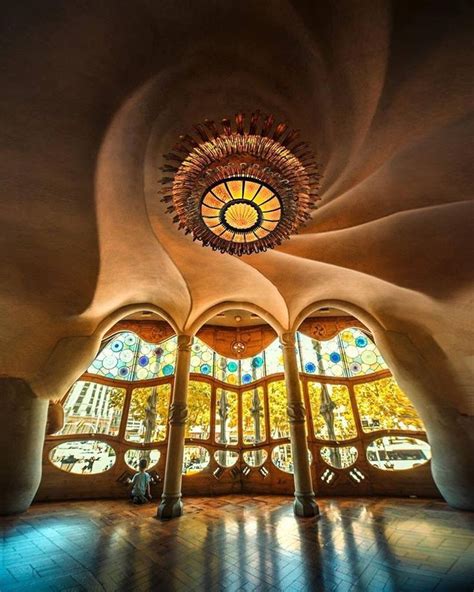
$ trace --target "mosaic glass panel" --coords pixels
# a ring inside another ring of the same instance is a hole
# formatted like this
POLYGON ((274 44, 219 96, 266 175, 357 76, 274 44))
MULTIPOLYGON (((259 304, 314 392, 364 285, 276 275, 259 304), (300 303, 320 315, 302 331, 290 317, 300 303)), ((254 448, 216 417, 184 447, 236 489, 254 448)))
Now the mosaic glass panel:
POLYGON ((199 381, 190 381, 188 391, 188 419, 186 425, 185 438, 200 439, 207 440, 210 435, 211 392, 211 386, 207 383, 199 381))
POLYGON ((213 376, 214 372, 214 353, 212 349, 199 338, 195 338, 194 341, 191 352, 191 364, 190 369, 191 373, 203 374, 204 375, 213 376))
POLYGON ((338 337, 325 341, 321 341, 315 340, 301 333, 298 333, 297 340, 298 352, 303 372, 308 374, 312 374, 335 377, 346 377, 347 375, 345 364, 338 337))
POLYGON ((103 348, 89 367, 87 372, 91 374, 95 374, 109 378, 125 380, 132 380, 135 361, 139 345, 139 338, 134 333, 128 332, 124 332, 114 336, 103 348))
POLYGON ((249 384, 265 376, 265 364, 264 357, 263 352, 262 354, 249 358, 241 359, 241 385, 249 384))
POLYGON ((384 360, 374 342, 360 330, 353 328, 340 332, 339 338, 346 360, 349 376, 359 376, 381 371, 388 368, 384 360))
POLYGON ((265 366, 266 376, 279 373, 284 373, 283 356, 282 349, 278 339, 273 342, 264 350, 265 366))
POLYGON ((137 388, 133 390, 131 398, 125 436, 127 440, 142 443, 147 443, 161 441, 165 440, 166 434, 171 388, 170 384, 156 385, 158 386, 137 388))
POLYGON ((87 381, 77 381, 70 390, 64 403, 65 424, 59 434, 105 434, 116 437, 119 431, 125 397, 125 389, 103 385, 87 381))
POLYGON ((342 440, 349 439, 357 435, 350 399, 348 388, 343 385, 325 385, 315 382, 308 382, 308 391, 313 419, 314 434, 316 438, 332 440, 342 440))
POLYGON ((236 385, 240 385, 240 361, 236 359, 228 358, 215 353, 215 366, 214 375, 216 379, 229 384, 236 385))
POLYGON ((385 429, 416 430, 424 430, 424 426, 414 407, 392 377, 382 379, 353 386, 364 432, 370 432, 385 429))

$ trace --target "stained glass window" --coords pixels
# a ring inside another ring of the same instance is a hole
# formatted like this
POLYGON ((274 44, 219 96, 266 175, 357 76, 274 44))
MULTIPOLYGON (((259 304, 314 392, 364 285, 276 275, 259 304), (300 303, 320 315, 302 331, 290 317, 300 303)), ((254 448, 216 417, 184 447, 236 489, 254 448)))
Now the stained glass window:
POLYGON ((214 353, 212 349, 200 339, 195 337, 191 352, 191 364, 190 369, 191 373, 203 374, 204 375, 213 376, 214 372, 214 353))
POLYGON ((70 390, 64 403, 65 424, 59 434, 104 434, 116 436, 119 431, 125 397, 125 389, 108 386, 86 381, 77 381, 70 390))
POLYGON ((253 357, 247 358, 241 360, 241 385, 249 384, 265 376, 265 368, 264 355, 262 351, 262 354, 253 357))
POLYGON ((267 376, 278 373, 284 373, 283 356, 282 349, 278 339, 275 339, 264 351, 266 374, 267 376))
POLYGON ((186 424, 186 438, 199 439, 207 440, 210 435, 210 416, 211 394, 211 386, 207 383, 199 381, 190 381, 188 392, 188 420, 186 424))
POLYGON ((240 361, 237 359, 227 358, 216 353, 215 358, 215 378, 221 381, 229 384, 238 385, 240 384, 240 361))
POLYGON ((101 351, 88 369, 87 373, 100 375, 109 378, 124 380, 148 380, 164 376, 174 375, 177 340, 175 336, 158 345, 145 342, 132 332, 123 332, 113 337, 101 351))
POLYGON ((398 386, 392 376, 378 380, 353 386, 364 432, 370 432, 385 429, 416 430, 424 431, 424 426, 415 409, 407 397, 398 386))
POLYGON ((325 341, 320 341, 312 339, 298 332, 297 342, 299 355, 303 372, 310 374, 323 375, 337 377, 346 377, 347 373, 338 337, 325 341))
POLYGON ((275 439, 289 437, 289 425, 287 411, 287 404, 286 387, 284 381, 276 381, 268 384, 268 397, 270 417, 270 421, 271 437, 275 439))
POLYGON ((216 407, 215 430, 215 439, 217 443, 234 445, 238 443, 238 396, 236 392, 226 390, 218 388, 216 391, 216 407))
POLYGON ((264 396, 262 387, 257 387, 253 389, 242 393, 243 434, 243 440, 244 444, 254 444, 264 441, 266 436, 265 427, 264 396))
POLYGON ((96 374, 110 378, 125 380, 132 380, 134 366, 139 345, 139 339, 135 334, 128 332, 124 332, 113 337, 97 356, 87 371, 91 374, 96 374))
POLYGON ((308 382, 308 390, 313 420, 315 437, 330 440, 342 440, 351 438, 357 436, 350 400, 349 392, 346 386, 342 385, 335 385, 323 384, 315 382, 308 382))
POLYGON ((339 335, 348 369, 349 376, 358 376, 378 372, 387 368, 386 364, 374 342, 360 330, 353 328, 344 331, 339 335))
POLYGON ((132 393, 125 435, 126 439, 134 442, 147 443, 165 440, 171 389, 170 384, 164 384, 151 387, 135 388, 132 393))

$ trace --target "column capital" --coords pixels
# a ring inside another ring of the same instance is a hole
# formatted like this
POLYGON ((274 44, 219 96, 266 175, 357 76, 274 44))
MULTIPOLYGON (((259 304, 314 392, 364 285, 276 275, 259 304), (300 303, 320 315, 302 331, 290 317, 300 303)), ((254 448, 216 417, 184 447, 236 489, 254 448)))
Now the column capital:
POLYGON ((284 349, 292 349, 296 347, 295 334, 295 332, 286 332, 279 335, 279 337, 280 343, 284 349))
POLYGON ((190 335, 182 334, 178 334, 177 339, 177 347, 179 351, 190 351, 192 346, 194 337, 190 335))
POLYGON ((306 411, 304 406, 302 402, 297 402, 293 403, 289 403, 287 407, 287 412, 290 423, 295 424, 302 423, 304 424, 306 420, 306 411))
POLYGON ((187 404, 179 402, 175 403, 172 403, 170 407, 169 414, 169 423, 173 425, 181 425, 185 424, 187 420, 188 413, 187 404))

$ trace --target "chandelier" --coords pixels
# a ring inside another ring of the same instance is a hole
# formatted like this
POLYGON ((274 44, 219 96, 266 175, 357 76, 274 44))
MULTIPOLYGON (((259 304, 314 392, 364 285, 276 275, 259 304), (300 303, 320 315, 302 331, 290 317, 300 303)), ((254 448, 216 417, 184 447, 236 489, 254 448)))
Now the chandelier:
POLYGON ((320 177, 317 164, 306 142, 299 141, 299 132, 289 128, 286 123, 275 124, 274 116, 261 117, 258 111, 251 115, 246 129, 244 114, 235 115, 235 129, 229 119, 223 119, 220 125, 208 120, 195 126, 193 134, 182 135, 172 151, 164 156, 167 162, 161 169, 169 175, 162 178, 163 192, 162 201, 168 204, 167 213, 174 214, 173 222, 205 246, 239 256, 264 251, 275 247, 292 234, 310 218, 310 211, 317 206, 320 177))

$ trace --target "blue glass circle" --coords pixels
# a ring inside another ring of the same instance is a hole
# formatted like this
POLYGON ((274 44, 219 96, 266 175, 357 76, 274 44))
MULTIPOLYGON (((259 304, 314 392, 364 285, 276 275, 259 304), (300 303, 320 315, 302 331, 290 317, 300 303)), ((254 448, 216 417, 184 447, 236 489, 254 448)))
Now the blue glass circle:
POLYGON ((330 357, 331 362, 335 363, 339 363, 341 361, 341 357, 339 353, 337 352, 332 352, 329 357, 330 357))
POLYGON ((165 376, 173 375, 174 369, 173 365, 169 364, 167 364, 163 367, 162 371, 165 376))
POLYGON ((206 364, 202 364, 200 367, 200 372, 203 374, 210 374, 211 370, 211 369, 210 365, 206 364))
POLYGON ((123 343, 120 341, 114 341, 111 346, 111 349, 115 352, 121 351, 123 348, 123 343))
POLYGON ((253 368, 259 368, 263 366, 264 361, 262 357, 260 356, 258 356, 253 358, 251 364, 253 368))
POLYGON ((129 372, 129 369, 126 367, 121 367, 119 370, 119 375, 123 377, 127 376, 129 372))
POLYGON ((138 360, 138 364, 143 367, 149 364, 149 359, 147 356, 143 355, 138 360))
POLYGON ((238 368, 238 364, 236 363, 237 362, 231 361, 227 363, 227 369, 231 372, 236 372, 238 368))
POLYGON ((355 340, 355 342, 356 346, 361 348, 366 346, 368 342, 367 343, 367 338, 366 338, 362 336, 358 336, 355 340))
POLYGON ((247 373, 242 376, 242 382, 245 384, 247 384, 251 382, 252 380, 252 375, 247 373))
POLYGON ((306 373, 315 373, 316 371, 316 366, 313 362, 309 362, 305 364, 304 368, 306 373))

